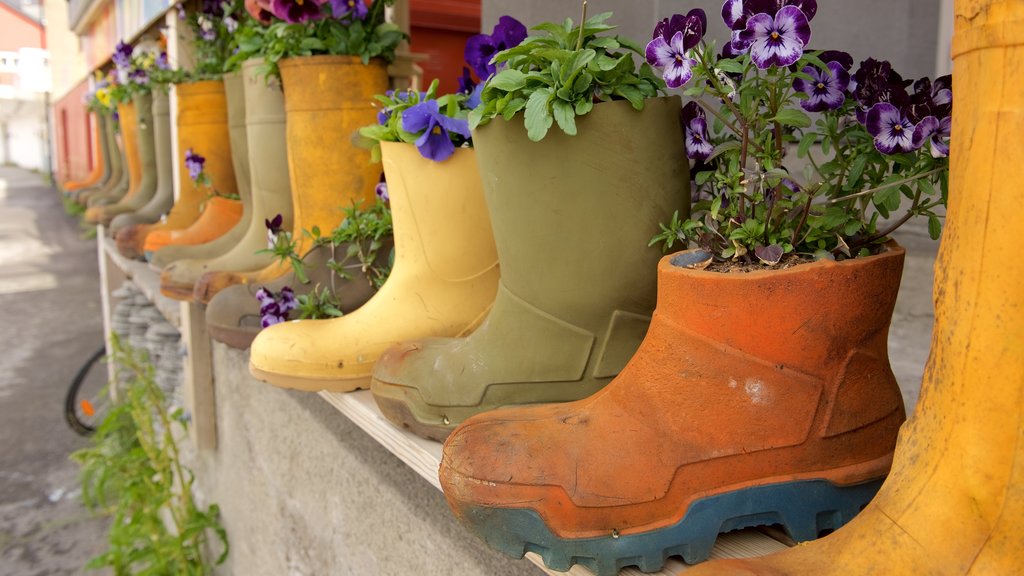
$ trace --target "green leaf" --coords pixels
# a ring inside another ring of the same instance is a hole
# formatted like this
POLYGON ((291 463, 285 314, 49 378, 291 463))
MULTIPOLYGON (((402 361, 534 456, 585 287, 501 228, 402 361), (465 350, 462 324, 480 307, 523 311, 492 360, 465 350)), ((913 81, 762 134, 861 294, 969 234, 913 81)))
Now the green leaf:
POLYGON ((803 158, 807 156, 810 147, 816 142, 818 135, 816 132, 808 132, 802 137, 798 147, 798 158, 803 158))
POLYGON ((891 213, 899 208, 901 201, 901 195, 898 187, 894 186, 890 186, 875 193, 872 198, 873 203, 882 213, 883 217, 887 217, 887 213, 891 213))
POLYGON ((525 121, 529 139, 536 142, 542 140, 553 123, 553 119, 549 107, 549 101, 552 95, 552 91, 548 88, 544 88, 535 91, 530 97, 526 104, 525 121))
POLYGON ((777 113, 774 120, 784 125, 800 128, 805 128, 811 126, 811 119, 804 111, 793 108, 784 108, 777 113))
POLYGON ((852 185, 855 185, 862 175, 868 160, 868 155, 860 154, 855 157, 852 163, 846 180, 852 185))
POLYGON ((518 70, 510 68, 506 68, 490 79, 487 83, 487 87, 502 90, 509 92, 517 90, 526 85, 526 75, 518 70))
POLYGON ((715 68, 723 71, 727 73, 742 73, 744 69, 743 63, 733 59, 721 59, 715 64, 715 68))
POLYGON ((558 125, 566 134, 571 136, 577 134, 575 119, 575 113, 572 104, 561 99, 554 99, 553 106, 554 117, 558 125))
POLYGON ((942 230, 942 224, 939 218, 935 215, 930 215, 928 221, 928 229, 929 235, 932 240, 937 240, 940 238, 942 230))

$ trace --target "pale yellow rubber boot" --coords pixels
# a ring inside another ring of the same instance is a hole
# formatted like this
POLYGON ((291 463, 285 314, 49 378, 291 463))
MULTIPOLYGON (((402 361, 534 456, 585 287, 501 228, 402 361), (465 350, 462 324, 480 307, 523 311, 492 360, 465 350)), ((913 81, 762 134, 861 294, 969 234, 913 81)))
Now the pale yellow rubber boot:
POLYGON ((891 473, 876 498, 851 523, 819 541, 759 559, 712 562, 685 573, 689 575, 855 576, 1016 575, 1024 573, 1024 264, 1019 251, 1019 223, 1024 217, 1018 179, 1006 176, 1008 170, 1024 165, 1020 135, 1024 130, 1024 78, 1018 73, 1024 59, 1024 4, 1019 0, 956 0, 950 202, 936 273, 935 299, 936 315, 931 351, 916 412, 902 428, 891 473))
POLYGON ((458 149, 450 159, 437 163, 421 157, 413 145, 382 142, 384 172, 387 178, 393 218, 396 256, 392 272, 381 290, 359 309, 338 319, 284 322, 265 329, 253 340, 249 369, 255 377, 281 387, 309 390, 349 391, 368 387, 373 365, 386 348, 402 341, 430 336, 457 336, 469 333, 482 321, 495 297, 499 279, 498 260, 473 149, 458 149))

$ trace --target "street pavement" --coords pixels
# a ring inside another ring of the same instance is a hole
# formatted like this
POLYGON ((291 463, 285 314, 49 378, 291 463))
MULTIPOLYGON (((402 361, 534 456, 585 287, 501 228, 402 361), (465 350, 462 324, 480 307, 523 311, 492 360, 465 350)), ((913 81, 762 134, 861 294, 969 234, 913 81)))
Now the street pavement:
POLYGON ((93 518, 79 503, 77 466, 67 458, 71 452, 86 445, 86 441, 73 433, 63 420, 63 402, 67 387, 80 365, 102 344, 102 326, 95 241, 83 239, 76 219, 65 214, 58 193, 34 173, 10 167, 0 168, 0 347, 0 575, 34 576, 82 574, 89 558, 103 551, 107 522, 93 518))

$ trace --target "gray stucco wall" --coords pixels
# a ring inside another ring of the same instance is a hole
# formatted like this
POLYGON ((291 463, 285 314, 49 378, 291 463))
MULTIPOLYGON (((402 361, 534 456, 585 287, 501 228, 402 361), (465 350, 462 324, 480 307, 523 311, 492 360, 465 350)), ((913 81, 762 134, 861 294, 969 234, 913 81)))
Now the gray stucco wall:
MULTIPOLYGON (((818 11, 811 23, 812 34, 811 47, 818 49, 838 49, 850 52, 857 63, 867 57, 889 60, 905 78, 935 75, 942 3, 936 0, 818 0, 818 11)), ((588 13, 593 14, 608 11, 616 13, 611 23, 619 25, 619 33, 638 40, 648 40, 654 25, 659 19, 697 7, 703 8, 708 14, 710 34, 720 42, 728 37, 720 15, 722 0, 588 0, 588 13)), ((544 21, 561 21, 568 17, 578 20, 581 8, 580 0, 482 0, 482 27, 489 32, 500 16, 507 14, 518 19, 529 27, 544 21)))
POLYGON ((200 499, 219 504, 232 547, 228 561, 220 574, 253 576, 318 575, 385 576, 400 575, 484 575, 535 576, 543 572, 526 561, 515 561, 491 551, 456 522, 439 492, 317 395, 282 390, 254 380, 247 373, 248 354, 214 343, 214 356, 218 441, 217 451, 191 456, 200 499))

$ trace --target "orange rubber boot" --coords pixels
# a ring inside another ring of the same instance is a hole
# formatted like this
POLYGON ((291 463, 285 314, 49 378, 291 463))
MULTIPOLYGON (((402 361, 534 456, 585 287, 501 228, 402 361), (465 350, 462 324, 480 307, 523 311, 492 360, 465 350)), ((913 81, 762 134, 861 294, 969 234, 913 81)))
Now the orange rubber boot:
POLYGON ((104 120, 100 115, 94 112, 90 112, 93 128, 92 134, 93 138, 92 146, 95 154, 93 170, 85 178, 64 183, 62 187, 65 193, 69 193, 83 189, 102 185, 109 176, 109 165, 103 132, 104 120))
POLYGON ((577 562, 604 576, 636 563, 644 571, 658 570, 669 555, 681 555, 688 563, 707 559, 719 532, 763 524, 783 524, 796 540, 808 540, 851 519, 874 494, 889 469, 898 430, 904 419, 902 396, 890 368, 887 353, 887 333, 898 290, 905 252, 894 244, 880 255, 841 262, 821 261, 784 270, 730 274, 687 269, 679 265, 691 252, 664 257, 658 265, 658 304, 646 336, 637 353, 615 379, 595 395, 577 402, 501 409, 470 418, 452 433, 444 447, 439 479, 455 515, 492 546, 515 557, 535 549, 552 570, 566 570, 577 562))
MULTIPOLYGON (((243 213, 243 206, 240 201, 217 196, 209 199, 198 219, 192 226, 183 230, 162 230, 149 233, 146 240, 146 249, 156 252, 166 246, 183 246, 198 245, 210 242, 222 236, 240 221, 243 213)), ((192 291, 180 292, 161 284, 161 292, 166 296, 181 300, 190 300, 192 291)))
MULTIPOLYGON (((374 189, 379 180, 381 166, 371 163, 369 151, 356 147, 351 140, 359 128, 375 121, 377 109, 372 105, 374 95, 384 92, 388 86, 388 76, 383 62, 375 60, 364 66, 357 56, 313 56, 284 59, 280 63, 285 100, 288 163, 291 182, 293 213, 292 238, 297 244, 295 252, 304 256, 312 247, 313 242, 303 231, 317 227, 326 235, 344 219, 343 209, 358 200, 367 206, 374 201, 374 189)), ((195 284, 194 297, 197 302, 208 303, 217 292, 231 285, 250 283, 269 283, 292 271, 289 263, 276 262, 255 272, 206 272, 195 284)), ((256 218, 272 219, 276 214, 267 214, 256 218)))
POLYGON ((150 257, 156 248, 165 245, 165 241, 157 241, 151 245, 147 243, 148 236, 161 231, 184 230, 196 222, 199 217, 202 203, 207 200, 207 192, 195 186, 188 176, 188 171, 184 162, 184 155, 189 148, 206 157, 205 171, 209 175, 214 189, 226 194, 237 193, 231 157, 227 118, 227 107, 223 82, 218 80, 174 85, 177 98, 177 158, 180 186, 175 203, 163 222, 149 227, 145 233, 136 236, 142 250, 150 257))
POLYGON ((1007 169, 1024 164, 1019 135, 1024 129, 1024 83, 1018 69, 1024 58, 1024 4, 1017 0, 957 0, 954 40, 954 111, 951 142, 951 190, 945 228, 936 268, 935 319, 931 350, 916 411, 901 432, 891 473, 878 495, 852 523, 817 542, 763 558, 708 563, 686 574, 701 575, 842 576, 939 575, 1007 576, 1024 572, 1024 282, 1024 264, 1019 255, 1017 223, 1024 217, 1017 180, 1005 177, 1007 169))

